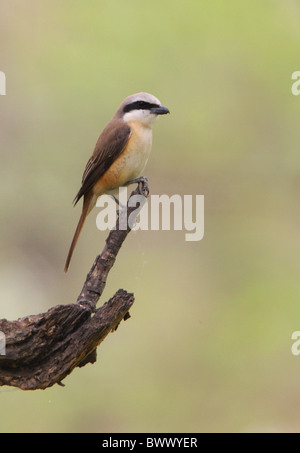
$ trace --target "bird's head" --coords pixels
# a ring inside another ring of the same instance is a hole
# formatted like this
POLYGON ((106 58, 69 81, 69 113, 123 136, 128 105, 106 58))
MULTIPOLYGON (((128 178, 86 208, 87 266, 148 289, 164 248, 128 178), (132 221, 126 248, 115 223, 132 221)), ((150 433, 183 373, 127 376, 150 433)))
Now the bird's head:
POLYGON ((127 97, 121 104, 117 111, 116 115, 123 118, 124 122, 137 122, 141 123, 145 127, 152 127, 153 124, 158 115, 162 115, 170 113, 168 108, 164 107, 158 99, 154 96, 148 93, 141 92, 127 97))

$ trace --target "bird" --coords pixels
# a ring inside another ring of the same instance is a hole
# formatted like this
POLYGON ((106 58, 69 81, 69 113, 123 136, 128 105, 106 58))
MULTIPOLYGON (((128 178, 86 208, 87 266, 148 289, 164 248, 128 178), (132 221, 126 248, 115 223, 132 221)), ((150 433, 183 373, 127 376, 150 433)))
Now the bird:
POLYGON ((72 240, 63 271, 67 272, 76 245, 87 216, 94 207, 99 196, 106 194, 111 195, 115 198, 118 188, 134 182, 138 182, 147 163, 152 146, 152 128, 155 121, 158 116, 170 113, 169 109, 161 104, 157 97, 145 92, 139 92, 126 97, 120 105, 111 119, 101 133, 96 143, 93 153, 87 163, 82 178, 81 186, 74 199, 74 207, 82 197, 83 199, 82 210, 80 218, 72 240))

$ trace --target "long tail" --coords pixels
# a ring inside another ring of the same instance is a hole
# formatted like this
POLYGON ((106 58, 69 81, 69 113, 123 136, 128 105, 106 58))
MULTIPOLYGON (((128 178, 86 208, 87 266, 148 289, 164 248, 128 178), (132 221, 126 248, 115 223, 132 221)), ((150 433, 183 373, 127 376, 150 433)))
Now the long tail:
POLYGON ((64 269, 64 273, 68 271, 69 266, 73 253, 75 247, 84 224, 86 218, 92 207, 90 201, 91 203, 91 197, 89 196, 84 198, 81 216, 80 217, 75 233, 69 250, 64 269))

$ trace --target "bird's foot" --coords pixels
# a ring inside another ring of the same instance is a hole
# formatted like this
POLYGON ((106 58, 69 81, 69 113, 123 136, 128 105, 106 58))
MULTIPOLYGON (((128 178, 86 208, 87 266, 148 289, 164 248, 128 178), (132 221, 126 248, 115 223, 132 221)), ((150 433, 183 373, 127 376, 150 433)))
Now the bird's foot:
POLYGON ((131 184, 136 183, 138 184, 138 189, 140 194, 146 196, 146 197, 148 196, 150 191, 149 190, 148 180, 147 178, 142 176, 133 180, 128 181, 126 184, 126 186, 131 184))

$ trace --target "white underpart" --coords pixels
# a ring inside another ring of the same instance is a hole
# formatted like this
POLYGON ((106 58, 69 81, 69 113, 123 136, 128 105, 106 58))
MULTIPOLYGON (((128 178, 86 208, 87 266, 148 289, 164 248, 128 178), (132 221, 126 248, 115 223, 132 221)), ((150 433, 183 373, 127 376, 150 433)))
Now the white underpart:
POLYGON ((133 122, 139 123, 145 127, 149 127, 152 128, 154 122, 157 117, 157 115, 152 113, 148 110, 135 109, 137 110, 132 110, 124 114, 123 119, 126 123, 133 122))

